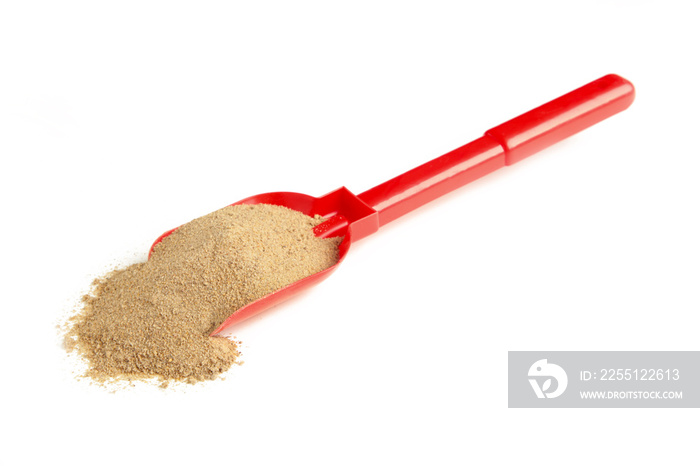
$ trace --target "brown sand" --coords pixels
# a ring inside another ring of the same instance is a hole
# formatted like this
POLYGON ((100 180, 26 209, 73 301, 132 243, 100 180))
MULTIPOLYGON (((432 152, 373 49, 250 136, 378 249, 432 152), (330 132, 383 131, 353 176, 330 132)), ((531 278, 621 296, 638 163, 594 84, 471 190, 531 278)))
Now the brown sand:
POLYGON ((313 235, 312 228, 323 221, 283 207, 268 205, 238 205, 224 208, 182 226, 156 246, 150 259, 113 272, 95 282, 92 293, 83 297, 84 306, 71 320, 66 339, 68 351, 76 349, 89 363, 88 375, 96 380, 157 378, 192 382, 215 378, 239 361, 238 344, 230 339, 209 336, 233 311, 261 297, 300 279, 330 267, 337 262, 340 238, 320 239, 313 235))

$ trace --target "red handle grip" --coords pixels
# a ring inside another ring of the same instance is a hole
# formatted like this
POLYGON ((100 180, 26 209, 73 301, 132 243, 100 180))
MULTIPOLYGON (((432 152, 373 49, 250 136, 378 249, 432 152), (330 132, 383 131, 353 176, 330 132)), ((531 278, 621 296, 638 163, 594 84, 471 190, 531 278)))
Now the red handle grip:
POLYGON ((485 134, 493 138, 503 146, 506 152, 506 165, 510 165, 605 119, 629 107, 634 99, 634 88, 630 82, 619 76, 612 74, 603 77, 487 131, 485 134))
POLYGON ((633 102, 635 94, 633 85, 622 77, 612 74, 603 77, 487 131, 484 136, 476 140, 394 178, 359 195, 359 198, 378 212, 379 226, 383 225, 432 200, 506 165, 510 165, 576 133, 625 109, 633 102))

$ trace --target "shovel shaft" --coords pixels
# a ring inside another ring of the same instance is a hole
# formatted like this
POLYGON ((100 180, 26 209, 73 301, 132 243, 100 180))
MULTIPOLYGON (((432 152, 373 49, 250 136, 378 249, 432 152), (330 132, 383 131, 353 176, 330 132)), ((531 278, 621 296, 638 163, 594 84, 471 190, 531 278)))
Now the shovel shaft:
POLYGON ((480 138, 426 163, 358 195, 363 202, 377 211, 379 227, 441 196, 502 167, 519 161, 625 109, 633 102, 635 94, 634 88, 630 82, 619 76, 609 74, 489 130, 480 138))

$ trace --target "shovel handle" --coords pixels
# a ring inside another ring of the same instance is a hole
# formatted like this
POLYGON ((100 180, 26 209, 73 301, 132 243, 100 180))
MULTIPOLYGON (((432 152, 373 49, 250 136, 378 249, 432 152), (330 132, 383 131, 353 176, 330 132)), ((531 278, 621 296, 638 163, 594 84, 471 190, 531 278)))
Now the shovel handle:
POLYGON ((489 130, 480 138, 366 191, 357 197, 378 212, 379 227, 439 197, 504 166, 515 163, 629 107, 634 100, 635 92, 633 85, 621 76, 609 74, 489 130))

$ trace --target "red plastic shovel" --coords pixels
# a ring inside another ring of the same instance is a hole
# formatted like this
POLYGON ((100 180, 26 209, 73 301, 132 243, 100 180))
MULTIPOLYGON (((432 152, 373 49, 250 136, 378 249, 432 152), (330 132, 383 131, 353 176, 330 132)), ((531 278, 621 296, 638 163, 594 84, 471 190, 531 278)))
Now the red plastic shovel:
MULTIPOLYGON (((353 242, 370 235, 389 222, 441 196, 500 168, 517 162, 629 107, 635 98, 634 86, 622 77, 613 74, 605 76, 487 131, 482 137, 358 195, 343 187, 320 197, 291 192, 274 192, 249 197, 233 204, 269 204, 285 206, 311 216, 320 215, 329 219, 313 229, 317 237, 345 236, 339 247, 339 261, 334 266, 300 280, 261 298, 233 312, 212 334, 213 335, 262 311, 321 281, 330 275, 342 261, 353 242)), ((164 238, 172 233, 174 229, 160 236, 154 243, 151 249, 164 238)))

